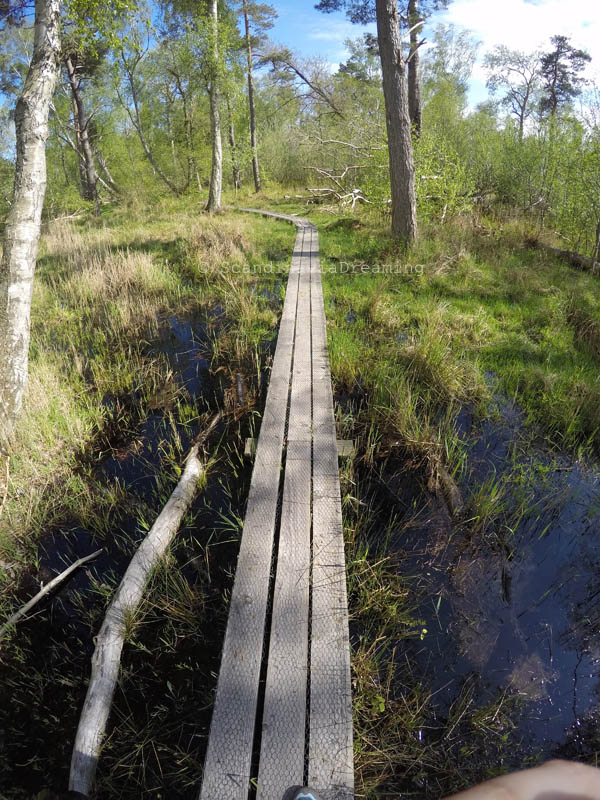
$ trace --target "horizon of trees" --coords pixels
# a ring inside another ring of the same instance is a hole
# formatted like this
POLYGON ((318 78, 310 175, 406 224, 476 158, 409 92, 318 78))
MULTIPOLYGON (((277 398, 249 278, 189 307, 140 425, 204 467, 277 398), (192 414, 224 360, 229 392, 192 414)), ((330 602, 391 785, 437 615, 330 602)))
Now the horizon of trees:
MULTIPOLYGON (((260 189, 272 183, 303 189, 314 202, 329 201, 346 205, 367 204, 390 218, 392 232, 409 243, 417 234, 417 206, 421 218, 447 222, 456 212, 502 204, 528 216, 534 224, 552 227, 575 249, 600 259, 600 92, 583 79, 590 56, 561 34, 553 37, 544 50, 525 53, 498 46, 483 57, 490 99, 473 110, 468 107, 467 91, 478 47, 468 31, 438 24, 430 47, 421 53, 423 21, 447 0, 322 0, 317 7, 324 11, 345 9, 352 21, 378 20, 378 37, 367 34, 348 41, 349 57, 333 75, 328 64, 293 53, 268 38, 277 9, 247 0, 210 0, 200 5, 183 0, 163 0, 151 6, 117 2, 98 9, 96 18, 74 2, 59 12, 61 29, 56 38, 56 91, 48 89, 47 192, 45 212, 50 217, 89 209, 98 214, 105 205, 163 193, 198 196, 210 212, 220 211, 222 187, 260 189), (102 28, 108 8, 112 23, 102 28)), ((12 186, 14 171, 8 139, 14 107, 31 76, 34 31, 16 18, 0 30, 0 130, 4 135, 0 156, 0 221, 16 212, 12 186)), ((36 247, 29 249, 31 281, 36 247)), ((38 0, 38 10, 49 7, 53 0, 38 0)))

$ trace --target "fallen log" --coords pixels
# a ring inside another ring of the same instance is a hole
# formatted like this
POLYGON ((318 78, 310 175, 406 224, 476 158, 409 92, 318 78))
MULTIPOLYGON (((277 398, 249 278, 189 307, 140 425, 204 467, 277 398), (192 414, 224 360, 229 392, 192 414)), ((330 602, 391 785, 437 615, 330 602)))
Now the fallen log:
POLYGON ((164 556, 196 494, 198 481, 204 472, 204 466, 198 456, 200 447, 217 425, 222 415, 218 414, 188 454, 183 474, 168 501, 133 557, 110 604, 95 642, 90 682, 77 729, 70 769, 69 789, 87 797, 91 792, 120 667, 120 659, 128 626, 141 602, 150 575, 164 556))
POLYGON ((572 251, 562 249, 543 244, 534 238, 527 238, 525 244, 529 247, 540 249, 556 257, 564 260, 572 266, 578 269, 589 272, 595 275, 600 275, 600 262, 582 254, 572 251))
POLYGON ((73 563, 65 570, 50 581, 32 598, 6 620, 4 624, 0 627, 0 639, 4 636, 6 632, 27 614, 32 608, 58 585, 64 581, 69 575, 81 566, 95 558, 103 552, 101 548, 100 550, 79 559, 73 563))

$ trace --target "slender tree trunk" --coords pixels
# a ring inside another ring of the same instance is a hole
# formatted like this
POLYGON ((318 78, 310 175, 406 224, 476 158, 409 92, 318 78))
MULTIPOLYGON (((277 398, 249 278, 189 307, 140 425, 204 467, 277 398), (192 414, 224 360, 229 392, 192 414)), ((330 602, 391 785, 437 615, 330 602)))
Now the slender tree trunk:
POLYGON ((232 161, 232 174, 234 187, 237 192, 241 185, 241 174, 236 143, 234 122, 229 95, 227 97, 228 127, 228 135, 232 161))
POLYGON ((531 88, 530 84, 528 82, 526 91, 520 107, 519 116, 519 141, 522 142, 524 135, 524 125, 527 113, 531 88))
POLYGON ((596 237, 594 249, 593 254, 593 261, 600 261, 600 218, 597 223, 596 232, 596 237))
POLYGON ((253 75, 252 50, 249 22, 248 7, 248 0, 243 0, 243 12, 244 18, 248 76, 248 95, 250 126, 250 133, 252 156, 252 163, 255 191, 260 193, 261 185, 257 138, 256 122, 255 97, 253 75))
POLYGON ((218 32, 218 5, 217 0, 210 0, 210 15, 212 23, 213 49, 213 61, 209 92, 210 104, 210 114, 212 145, 212 163, 208 202, 206 208, 209 213, 219 212, 221 208, 222 178, 223 160, 219 103, 219 55, 218 32))
MULTIPOLYGON (((131 92, 134 109, 134 115, 128 105, 117 91, 120 101, 125 109, 136 132, 145 154, 152 168, 157 175, 174 194, 179 195, 186 189, 181 189, 172 181, 169 178, 157 163, 145 137, 142 126, 134 75, 133 71, 129 66, 123 53, 122 54, 122 59, 131 92)), ((130 158, 133 160, 130 152, 130 158)))
POLYGON ((6 221, 0 270, 0 439, 7 439, 12 433, 21 408, 28 375, 28 355, 30 336, 30 313, 34 274, 41 226, 41 218, 46 186, 45 144, 48 134, 48 116, 59 68, 61 0, 36 0, 35 12, 33 56, 21 95, 16 105, 15 118, 16 140, 16 163, 12 204, 6 221))
POLYGON ((65 150, 63 145, 61 145, 61 163, 65 180, 65 185, 68 186, 70 185, 70 178, 67 167, 65 155, 65 150))
POLYGON ((525 107, 523 106, 519 114, 519 142, 523 142, 524 132, 524 125, 525 107))
POLYGON ((118 186, 115 182, 108 167, 99 150, 95 147, 95 156, 98 163, 101 171, 104 175, 106 183, 111 191, 119 195, 120 191, 118 186))
POLYGON ((79 175, 79 190, 82 198, 87 198, 88 193, 87 180, 81 140, 81 136, 77 112, 73 98, 71 98, 72 102, 72 110, 73 128, 75 135, 75 141, 79 175))
POLYGON ((85 184, 82 188, 84 199, 94 202, 96 209, 96 213, 99 213, 98 178, 95 166, 93 153, 89 136, 89 118, 85 113, 81 91, 81 81, 77 74, 76 66, 71 57, 67 55, 65 60, 76 116, 76 129, 78 133, 78 142, 85 172, 85 184))
POLYGON ((409 0, 408 11, 408 24, 410 29, 410 49, 408 67, 408 92, 409 110, 410 118, 414 133, 417 137, 421 135, 422 121, 422 112, 420 78, 419 34, 420 28, 413 28, 420 20, 418 4, 418 0, 409 0))
POLYGON ((167 107, 166 115, 167 127, 167 132, 168 132, 173 170, 176 171, 178 166, 177 162, 176 151, 173 128, 171 116, 167 107))
POLYGON ((417 234, 416 202, 413 153, 410 119, 408 109, 408 97, 406 75, 406 66, 403 56, 397 0, 376 0, 376 8, 378 37, 382 70, 388 144, 391 191, 392 234, 404 239, 407 244, 412 242, 417 234))
POLYGON ((184 89, 179 76, 175 76, 177 88, 181 98, 184 121, 184 129, 186 142, 187 156, 187 185, 190 184, 194 175, 197 177, 197 167, 195 158, 193 152, 193 130, 192 119, 188 109, 187 94, 184 89))

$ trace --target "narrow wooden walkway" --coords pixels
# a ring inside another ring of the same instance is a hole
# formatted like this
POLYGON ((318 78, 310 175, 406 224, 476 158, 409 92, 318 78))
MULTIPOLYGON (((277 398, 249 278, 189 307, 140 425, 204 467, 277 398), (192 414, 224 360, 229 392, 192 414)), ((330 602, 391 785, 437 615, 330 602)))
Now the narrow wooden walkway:
POLYGON ((231 602, 203 777, 200 800, 247 800, 250 795, 262 800, 281 800, 288 788, 309 783, 326 800, 350 800, 353 796, 352 716, 346 580, 336 436, 319 257, 318 230, 306 220, 270 212, 256 212, 292 222, 298 229, 267 397, 257 447, 231 602))

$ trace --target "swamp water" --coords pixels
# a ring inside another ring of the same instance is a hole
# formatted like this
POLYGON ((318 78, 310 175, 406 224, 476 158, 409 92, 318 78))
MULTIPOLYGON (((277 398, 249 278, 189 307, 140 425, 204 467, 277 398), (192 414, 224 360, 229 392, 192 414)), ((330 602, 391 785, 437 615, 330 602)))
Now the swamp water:
POLYGON ((512 403, 501 400, 498 419, 476 422, 466 410, 458 419, 459 436, 466 444, 468 472, 461 482, 467 509, 460 519, 452 519, 445 505, 431 496, 426 505, 391 458, 386 465, 386 487, 378 486, 371 501, 390 519, 390 492, 404 502, 404 509, 422 509, 412 523, 392 531, 388 550, 413 602, 412 613, 423 634, 396 642, 397 696, 415 686, 428 703, 424 723, 415 731, 414 768, 392 777, 378 797, 440 797, 448 791, 492 776, 554 757, 573 758, 595 763, 600 749, 600 471, 589 466, 551 455, 541 446, 519 445, 523 419, 512 403), (469 497, 468 486, 483 486, 487 512, 483 517, 469 497), (429 764, 438 757, 439 771, 419 765, 419 747, 429 764))
MULTIPOLYGON (((224 321, 218 308, 209 320, 168 318, 162 322, 157 339, 149 344, 151 354, 162 353, 168 360, 176 388, 195 412, 188 423, 178 422, 168 397, 152 400, 146 416, 111 443, 109 453, 95 458, 94 479, 108 486, 118 483, 124 499, 111 510, 104 532, 67 521, 42 539, 39 550, 39 579, 47 580, 74 561, 102 547, 104 553, 73 575, 35 609, 30 619, 18 625, 18 645, 0 665, 0 799, 61 797, 67 785, 71 748, 90 672, 93 639, 114 590, 136 548, 176 483, 172 458, 179 464, 201 427, 196 415, 211 414, 233 402, 241 375, 210 369, 211 337, 224 321)), ((109 735, 98 770, 97 793, 102 798, 192 798, 197 793, 226 621, 227 605, 252 464, 241 455, 253 413, 231 414, 212 436, 207 451, 217 450, 218 459, 175 540, 169 563, 153 577, 142 620, 123 652, 122 671, 109 724, 109 735)), ((256 409, 263 406, 268 373, 253 366, 243 376, 244 393, 254 396, 256 409)), ((24 600, 40 588, 32 579, 22 589, 24 600)), ((263 365, 272 351, 272 343, 264 343, 262 357, 263 365)))

